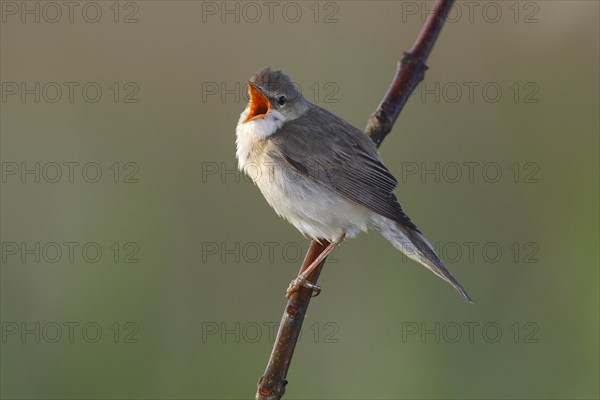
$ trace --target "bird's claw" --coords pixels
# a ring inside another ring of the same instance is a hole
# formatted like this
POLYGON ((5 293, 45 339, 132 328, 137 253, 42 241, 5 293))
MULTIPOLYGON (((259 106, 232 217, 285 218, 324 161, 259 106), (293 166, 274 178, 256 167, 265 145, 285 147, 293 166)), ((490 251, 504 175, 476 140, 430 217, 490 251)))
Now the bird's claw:
POLYGON ((321 292, 321 288, 319 285, 309 282, 305 281, 304 286, 312 290, 312 292, 311 296, 313 297, 317 297, 321 292))
POLYGON ((312 290, 312 297, 315 297, 319 295, 321 291, 321 287, 319 285, 309 282, 303 276, 299 276, 293 280, 292 280, 286 291, 286 297, 289 299, 294 292, 299 291, 300 287, 304 287, 312 290))

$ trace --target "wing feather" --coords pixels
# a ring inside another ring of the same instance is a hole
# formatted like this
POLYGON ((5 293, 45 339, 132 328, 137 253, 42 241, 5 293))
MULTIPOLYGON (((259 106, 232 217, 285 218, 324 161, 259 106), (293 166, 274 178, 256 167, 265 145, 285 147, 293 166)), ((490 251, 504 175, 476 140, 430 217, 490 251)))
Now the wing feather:
POLYGON ((298 173, 307 177, 353 202, 360 204, 372 211, 398 222, 412 229, 417 229, 405 213, 393 192, 399 183, 384 165, 373 141, 360 130, 318 106, 313 105, 302 117, 285 124, 281 130, 270 137, 279 156, 288 166, 298 173))

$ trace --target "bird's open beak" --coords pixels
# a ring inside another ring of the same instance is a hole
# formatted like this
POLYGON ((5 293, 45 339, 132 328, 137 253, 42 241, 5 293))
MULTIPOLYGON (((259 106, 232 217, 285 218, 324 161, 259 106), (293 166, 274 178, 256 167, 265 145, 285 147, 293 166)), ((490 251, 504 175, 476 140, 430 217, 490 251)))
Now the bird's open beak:
POLYGON ((270 103, 266 96, 252 83, 248 82, 249 91, 250 95, 250 109, 249 113, 244 122, 254 119, 264 118, 270 109, 270 103))

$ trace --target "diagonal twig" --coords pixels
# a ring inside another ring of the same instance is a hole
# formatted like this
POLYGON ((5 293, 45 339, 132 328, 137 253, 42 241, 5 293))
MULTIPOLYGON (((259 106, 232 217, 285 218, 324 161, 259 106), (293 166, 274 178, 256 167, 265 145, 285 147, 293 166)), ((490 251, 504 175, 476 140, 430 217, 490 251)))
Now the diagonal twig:
MULTIPOLYGON (((377 109, 370 117, 365 132, 379 146, 383 140, 390 132, 403 107, 416 86, 422 81, 427 68, 426 61, 439 34, 454 0, 436 0, 433 10, 427 19, 419 35, 411 49, 398 64, 395 76, 386 94, 377 109)), ((292 357, 312 294, 312 290, 302 287, 291 295, 287 303, 268 364, 264 374, 259 380, 255 399, 266 400, 274 400, 279 399, 283 396, 287 382, 286 378, 292 357)), ((299 273, 301 273, 313 262, 329 243, 323 240, 319 243, 313 239, 299 273)), ((324 260, 308 277, 309 282, 316 283, 325 262, 324 260)))

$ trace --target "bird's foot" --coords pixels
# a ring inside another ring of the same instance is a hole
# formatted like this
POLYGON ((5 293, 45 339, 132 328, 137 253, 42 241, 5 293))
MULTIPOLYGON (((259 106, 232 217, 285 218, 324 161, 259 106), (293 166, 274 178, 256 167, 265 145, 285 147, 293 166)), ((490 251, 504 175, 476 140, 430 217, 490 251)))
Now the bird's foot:
POLYGON ((315 297, 319 295, 321 291, 321 287, 318 285, 307 281, 306 278, 300 275, 296 279, 292 280, 286 291, 286 297, 289 299, 293 293, 297 291, 302 287, 304 287, 312 290, 312 297, 315 297))

